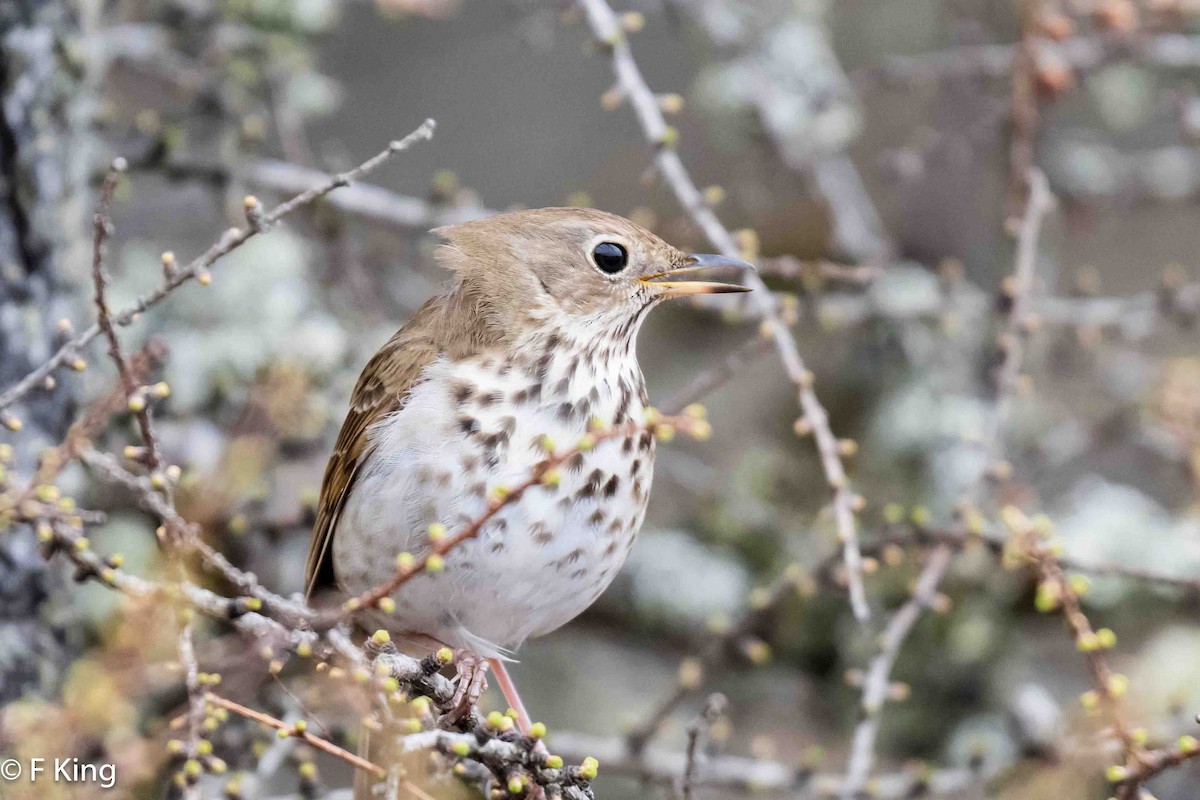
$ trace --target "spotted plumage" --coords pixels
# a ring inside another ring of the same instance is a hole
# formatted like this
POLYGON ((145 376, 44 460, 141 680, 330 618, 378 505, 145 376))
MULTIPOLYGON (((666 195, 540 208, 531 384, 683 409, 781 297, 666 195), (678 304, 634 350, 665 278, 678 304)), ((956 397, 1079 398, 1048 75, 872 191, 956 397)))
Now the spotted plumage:
MULTIPOLYGON (((451 531, 481 517, 496 490, 522 482, 547 457, 546 444, 569 450, 594 426, 618 425, 642 418, 649 396, 635 353, 636 335, 648 310, 669 296, 739 290, 728 284, 660 280, 671 274, 713 264, 715 257, 686 255, 635 224, 604 212, 576 209, 543 209, 500 216, 437 230, 446 241, 437 255, 456 276, 452 288, 428 302, 369 362, 356 386, 323 483, 307 570, 308 589, 333 576, 344 592, 360 593, 390 578, 398 552, 428 553, 430 524, 439 523, 451 531)), ((538 487, 497 513, 477 535, 447 554, 445 571, 412 578, 395 593, 395 613, 376 612, 371 624, 385 626, 396 636, 443 643, 463 652, 498 660, 530 638, 553 630, 582 612, 604 590, 625 559, 645 515, 655 454, 652 435, 607 439, 565 460, 557 487, 538 487)))

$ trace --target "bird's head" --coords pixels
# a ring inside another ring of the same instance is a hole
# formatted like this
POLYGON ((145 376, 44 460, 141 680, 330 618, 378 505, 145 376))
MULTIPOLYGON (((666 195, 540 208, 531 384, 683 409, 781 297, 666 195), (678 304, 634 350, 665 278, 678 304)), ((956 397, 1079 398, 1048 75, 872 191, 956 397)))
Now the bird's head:
POLYGON ((622 217, 598 210, 574 208, 547 208, 505 214, 434 230, 447 241, 438 252, 443 264, 456 272, 472 295, 490 306, 489 312, 509 323, 522 318, 536 321, 554 317, 591 328, 625 325, 629 320, 639 320, 649 308, 670 297, 748 291, 741 285, 707 281, 677 280, 703 270, 751 268, 748 263, 721 256, 690 254, 680 251, 649 231, 622 217))

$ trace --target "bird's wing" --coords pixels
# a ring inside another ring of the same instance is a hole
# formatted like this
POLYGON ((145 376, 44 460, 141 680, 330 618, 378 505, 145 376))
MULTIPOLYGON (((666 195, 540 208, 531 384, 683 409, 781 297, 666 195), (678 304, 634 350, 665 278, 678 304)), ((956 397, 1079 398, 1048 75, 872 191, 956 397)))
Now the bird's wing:
POLYGON ((440 350, 435 338, 429 334, 429 321, 436 313, 431 303, 427 304, 411 321, 379 350, 364 369, 351 396, 350 408, 325 471, 306 567, 305 594, 310 596, 315 587, 332 577, 331 547, 339 516, 354 485, 359 469, 369 453, 369 433, 373 425, 391 413, 402 408, 412 389, 418 382, 425 368, 439 356, 440 350))

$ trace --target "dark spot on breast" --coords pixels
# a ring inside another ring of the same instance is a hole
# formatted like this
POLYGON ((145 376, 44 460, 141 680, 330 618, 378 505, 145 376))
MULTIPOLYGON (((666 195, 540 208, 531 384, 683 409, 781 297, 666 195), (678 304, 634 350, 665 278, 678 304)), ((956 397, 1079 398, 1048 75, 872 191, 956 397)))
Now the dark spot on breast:
POLYGON ((654 438, 651 432, 647 431, 641 434, 639 442, 639 449, 646 452, 650 451, 654 444, 654 438))
POLYGON ((629 420, 628 412, 632 399, 632 393, 629 388, 627 383, 623 377, 620 382, 620 392, 618 405, 614 415, 614 424, 617 425, 623 424, 629 420))
POLYGON ((530 534, 534 541, 540 544, 547 544, 553 539, 554 535, 553 531, 543 522, 536 522, 530 528, 530 534))
POLYGON ((601 509, 597 509, 588 517, 588 524, 598 527, 602 525, 606 518, 605 512, 601 509))
POLYGON ((568 471, 575 472, 580 471, 583 467, 585 459, 583 452, 578 452, 574 454, 567 460, 566 465, 568 471))
POLYGON ((628 455, 632 453, 635 440, 633 436, 629 436, 624 439, 621 450, 624 455, 628 455))
POLYGON ((451 392, 454 399, 460 405, 468 401, 474 392, 474 387, 470 384, 464 381, 457 381, 452 385, 451 392))
POLYGON ((617 476, 614 473, 605 484, 603 490, 604 496, 610 498, 616 494, 620 482, 617 476))
POLYGON ((637 477, 640 471, 642 463, 640 459, 634 459, 632 463, 631 462, 630 473, 631 477, 637 477))
POLYGON ((497 391, 489 391, 479 395, 477 399, 478 408, 487 408, 499 401, 501 398, 501 393, 497 391))
POLYGON ((595 469, 589 475, 583 486, 578 493, 578 497, 583 498, 594 497, 598 492, 604 480, 604 474, 600 469, 595 469))
POLYGON ((569 390, 571 378, 569 374, 566 376, 559 380, 555 385, 552 392, 557 395, 566 395, 569 390))
POLYGON ((472 435, 478 433, 480 429, 480 423, 476 418, 466 415, 458 417, 457 422, 458 427, 463 434, 472 435))
POLYGON ((553 352, 547 351, 538 359, 535 368, 535 373, 541 383, 545 383, 548 378, 550 368, 552 364, 554 356, 553 352))

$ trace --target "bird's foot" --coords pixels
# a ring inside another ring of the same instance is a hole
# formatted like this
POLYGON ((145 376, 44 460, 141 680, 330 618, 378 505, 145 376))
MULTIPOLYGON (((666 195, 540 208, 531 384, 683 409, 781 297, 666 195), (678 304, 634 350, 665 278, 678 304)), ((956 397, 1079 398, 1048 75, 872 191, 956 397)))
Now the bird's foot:
POLYGON ((455 692, 449 704, 447 715, 449 721, 456 722, 469 714, 472 708, 476 706, 482 693, 487 687, 486 675, 489 661, 472 652, 460 649, 455 651, 455 665, 457 673, 457 683, 455 692))

